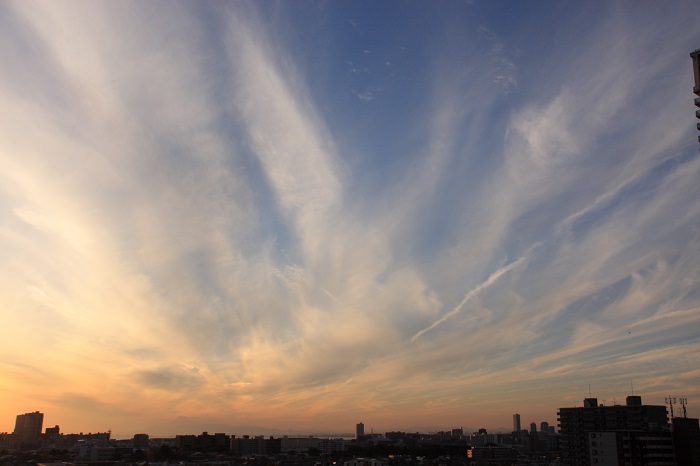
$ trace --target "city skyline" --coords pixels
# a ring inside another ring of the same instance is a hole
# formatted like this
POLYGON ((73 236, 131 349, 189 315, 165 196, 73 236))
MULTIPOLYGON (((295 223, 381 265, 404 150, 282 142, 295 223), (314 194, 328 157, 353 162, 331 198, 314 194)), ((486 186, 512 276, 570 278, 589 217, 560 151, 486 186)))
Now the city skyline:
POLYGON ((17 413, 44 412, 47 425, 60 424, 62 431, 111 431, 127 434, 162 426, 239 425, 294 431, 351 432, 358 422, 378 431, 460 427, 509 428, 518 412, 523 425, 556 424, 556 408, 578 405, 589 393, 608 404, 634 392, 651 404, 663 404, 664 396, 687 396, 689 417, 699 417, 700 383, 700 171, 690 52, 700 47, 699 2, 578 3, 471 1, 429 2, 87 2, 11 1, 0 3, 0 167, 0 372, 0 431, 11 431, 17 413))
MULTIPOLYGON (((107 432, 113 439, 129 439, 146 434, 155 438, 172 437, 179 435, 197 435, 200 431, 205 434, 216 431, 235 436, 263 435, 280 436, 294 435, 324 437, 338 436, 349 439, 357 439, 390 433, 402 432, 411 434, 416 433, 430 435, 440 432, 462 432, 466 435, 477 434, 489 429, 461 426, 457 427, 453 426, 443 427, 439 430, 431 428, 427 430, 418 428, 406 430, 395 429, 384 431, 375 430, 372 426, 368 426, 369 432, 365 432, 364 423, 360 422, 356 424, 354 432, 346 431, 327 432, 317 431, 284 431, 257 426, 211 425, 200 425, 198 431, 187 431, 188 427, 182 428, 171 426, 159 434, 151 435, 145 428, 132 433, 114 432, 108 428, 92 432, 83 429, 73 432, 67 432, 60 428, 60 422, 52 424, 58 420, 43 425, 45 413, 38 411, 16 415, 15 427, 13 431, 6 431, 0 430, 0 434, 15 434, 19 443, 33 444, 38 443, 41 437, 56 435, 94 435, 107 432)), ((514 425, 513 429, 502 427, 491 431, 491 433, 507 433, 530 432, 533 430, 516 428, 515 423, 516 416, 519 424, 519 414, 513 414, 514 425)), ((542 421, 536 431, 555 434, 555 431, 550 431, 548 422, 542 421)), ((531 426, 538 424, 532 421, 531 426)))
MULTIPOLYGON (((429 434, 442 431, 458 430, 475 434, 484 428, 469 426, 465 429, 463 425, 457 426, 436 426, 401 429, 394 428, 375 431, 374 426, 368 426, 369 434, 365 430, 364 422, 358 422, 353 432, 340 430, 324 432, 320 430, 311 430, 301 431, 276 429, 263 426, 241 426, 205 423, 191 426, 198 432, 223 431, 227 434, 239 435, 282 435, 311 434, 317 436, 328 436, 339 435, 344 437, 357 439, 364 436, 399 431, 429 434)), ((15 427, 13 433, 28 442, 35 441, 42 433, 51 431, 60 432, 60 422, 53 427, 43 426, 44 413, 37 411, 16 415, 15 427)), ((555 419, 559 419, 559 410, 563 409, 568 410, 599 406, 608 408, 625 406, 635 402, 641 406, 642 396, 626 395, 624 405, 619 400, 614 398, 612 402, 595 398, 586 398, 581 403, 574 406, 560 407, 556 408, 555 419), (590 405, 593 399, 596 405, 590 405)), ((655 407, 663 407, 666 411, 667 418, 669 423, 675 418, 688 418, 688 401, 686 397, 664 397, 663 404, 645 404, 655 407)), ((550 426, 548 421, 539 422, 534 421, 530 422, 530 429, 521 427, 521 415, 515 412, 512 416, 512 430, 501 426, 491 431, 500 433, 535 432, 550 432, 550 427, 555 432, 557 423, 550 426)), ((151 423, 151 428, 161 429, 156 437, 170 437, 181 434, 192 435, 184 423, 181 428, 171 424, 168 428, 157 427, 158 423, 151 423)), ((108 431, 116 438, 129 438, 145 433, 148 429, 137 430, 132 433, 114 432, 109 428, 102 431, 108 431)), ((61 434, 71 433, 76 435, 77 432, 61 432, 61 434)), ((0 429, 0 433, 7 433, 11 432, 0 429)), ((80 434, 87 433, 81 429, 80 434)))
MULTIPOLYGON (((49 417, 51 421, 43 426, 44 413, 36 411, 32 413, 18 414, 14 430, 0 430, 2 434, 13 433, 21 438, 25 436, 22 429, 18 428, 19 420, 36 415, 40 415, 39 429, 31 438, 34 442, 42 434, 57 430, 61 435, 94 434, 109 432, 114 439, 125 439, 132 438, 136 435, 146 434, 156 438, 170 438, 180 435, 196 435, 202 432, 209 433, 216 431, 235 436, 250 435, 268 435, 273 436, 292 435, 327 437, 338 436, 356 439, 365 435, 369 436, 377 434, 382 435, 387 432, 421 433, 427 435, 454 429, 464 430, 465 434, 475 433, 484 427, 462 426, 425 426, 412 429, 390 429, 380 430, 368 425, 369 432, 364 432, 364 423, 355 424, 355 431, 345 430, 339 430, 326 432, 317 429, 303 430, 284 430, 261 426, 241 426, 212 423, 189 424, 174 422, 165 427, 166 423, 151 423, 150 428, 160 429, 154 434, 146 428, 132 432, 113 432, 111 428, 105 428, 93 431, 82 429, 71 431, 65 431, 61 426, 60 420, 49 417)), ((508 433, 517 431, 502 427, 490 430, 491 433, 508 433)), ((549 424, 544 420, 541 424, 549 424)))

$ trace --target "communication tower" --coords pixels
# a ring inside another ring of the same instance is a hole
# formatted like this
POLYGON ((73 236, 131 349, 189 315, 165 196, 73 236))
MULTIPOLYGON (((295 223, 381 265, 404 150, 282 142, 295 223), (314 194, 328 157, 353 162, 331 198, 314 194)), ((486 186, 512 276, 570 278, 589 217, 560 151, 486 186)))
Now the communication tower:
POLYGON ((679 403, 681 404, 683 412, 683 418, 687 418, 687 413, 686 408, 688 401, 686 397, 679 397, 679 403))
POLYGON ((673 405, 677 403, 677 399, 674 397, 673 397, 670 396, 665 398, 665 402, 669 405, 670 409, 671 416, 671 420, 673 420, 674 416, 673 405))

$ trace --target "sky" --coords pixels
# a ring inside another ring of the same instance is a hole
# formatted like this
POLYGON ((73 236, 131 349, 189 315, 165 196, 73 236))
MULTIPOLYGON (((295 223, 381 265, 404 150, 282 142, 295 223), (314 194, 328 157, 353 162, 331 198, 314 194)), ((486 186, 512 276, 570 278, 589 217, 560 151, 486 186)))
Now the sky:
POLYGON ((700 170, 690 52, 700 47, 700 2, 497 1, 33 2, 0 2, 0 431, 13 431, 16 414, 42 410, 45 426, 61 425, 61 432, 112 431, 115 436, 192 434, 203 430, 254 435, 269 429, 292 432, 350 432, 362 420, 366 431, 510 428, 514 412, 529 422, 556 424, 556 408, 580 406, 589 393, 605 404, 621 403, 632 391, 648 404, 663 404, 665 396, 688 397, 688 416, 700 416, 700 170))

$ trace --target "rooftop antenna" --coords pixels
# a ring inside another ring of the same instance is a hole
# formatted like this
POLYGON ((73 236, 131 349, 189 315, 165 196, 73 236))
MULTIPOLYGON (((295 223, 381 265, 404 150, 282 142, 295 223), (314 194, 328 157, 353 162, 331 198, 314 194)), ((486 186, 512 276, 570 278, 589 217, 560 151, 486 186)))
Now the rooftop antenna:
POLYGON ((589 398, 592 398, 591 391, 591 387, 589 382, 589 398))
POLYGON ((633 380, 630 380, 631 386, 631 393, 632 397, 634 395, 633 380))
POLYGON ((671 416, 671 420, 675 419, 674 418, 673 404, 676 404, 677 400, 675 397, 672 397, 670 396, 665 398, 665 402, 669 405, 670 409, 671 416))
POLYGON ((683 418, 687 418, 687 414, 686 407, 688 401, 686 397, 680 397, 679 399, 679 403, 681 404, 683 412, 683 418))

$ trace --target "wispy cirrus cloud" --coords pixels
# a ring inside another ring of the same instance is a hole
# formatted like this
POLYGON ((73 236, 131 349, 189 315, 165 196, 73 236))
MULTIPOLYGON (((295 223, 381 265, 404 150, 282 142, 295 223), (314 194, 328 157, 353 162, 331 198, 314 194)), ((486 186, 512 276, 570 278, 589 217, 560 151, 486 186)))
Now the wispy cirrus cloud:
MULTIPOLYGON (((537 55, 527 45, 528 28, 506 30, 485 13, 426 33, 412 57, 424 68, 416 73, 405 56, 391 69, 393 82, 370 107, 343 92, 345 75, 318 77, 294 61, 300 54, 332 56, 333 40, 303 48, 274 21, 300 21, 283 8, 276 16, 264 15, 265 5, 150 4, 136 12, 133 5, 16 3, 2 5, 0 57, 7 71, 0 79, 0 94, 6 110, 0 114, 0 245, 3 251, 0 286, 4 310, 0 362, 10 370, 0 389, 17 409, 33 410, 49 380, 56 388, 56 399, 48 400, 67 429, 86 430, 90 413, 70 414, 91 405, 129 431, 131 423, 117 412, 125 401, 147 417, 198 414, 214 421, 234 417, 244 422, 336 428, 362 418, 381 429, 421 424, 478 422, 491 397, 499 399, 503 416, 526 403, 532 417, 552 415, 551 397, 572 403, 593 378, 605 398, 626 389, 630 379, 651 395, 674 389, 690 394, 697 375, 685 356, 696 349, 698 207, 694 201, 700 167, 692 141, 692 112, 683 112, 688 100, 687 55, 672 50, 696 39, 690 27, 669 42, 656 38, 687 15, 674 5, 657 25, 654 5, 629 14, 613 4, 592 18, 584 7, 548 27, 566 54, 537 55), (375 111, 383 131, 365 131, 364 111, 375 111), (354 103, 325 102, 328 94, 347 95, 354 103), (357 154, 355 144, 384 150, 357 154), (657 59, 639 68, 651 52, 657 59)), ((356 50, 389 51, 379 35, 356 50)), ((365 88, 390 81, 373 75, 365 88)))

